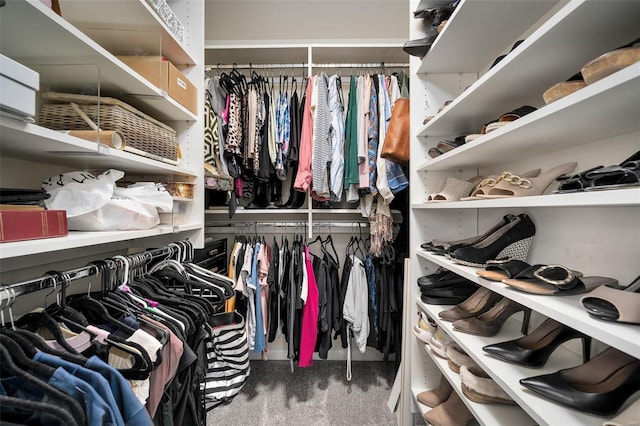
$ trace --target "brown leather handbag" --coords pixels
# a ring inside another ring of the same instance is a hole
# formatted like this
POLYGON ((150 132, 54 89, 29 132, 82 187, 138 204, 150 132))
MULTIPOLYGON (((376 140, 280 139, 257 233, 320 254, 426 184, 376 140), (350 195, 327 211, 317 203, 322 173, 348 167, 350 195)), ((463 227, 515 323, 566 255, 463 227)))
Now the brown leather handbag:
POLYGON ((387 132, 384 141, 382 149, 381 157, 399 164, 407 164, 409 160, 410 142, 410 105, 409 98, 398 98, 395 103, 387 132))

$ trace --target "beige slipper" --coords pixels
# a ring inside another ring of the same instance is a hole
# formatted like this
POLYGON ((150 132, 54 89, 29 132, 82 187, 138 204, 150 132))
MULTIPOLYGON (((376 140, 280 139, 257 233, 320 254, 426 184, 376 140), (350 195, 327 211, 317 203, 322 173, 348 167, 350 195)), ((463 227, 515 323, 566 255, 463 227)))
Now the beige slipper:
POLYGON ((515 404, 515 402, 488 374, 478 367, 472 367, 462 366, 460 370, 461 387, 465 396, 472 401, 481 403, 515 404))
POLYGON ((447 356, 449 368, 455 373, 459 373, 462 366, 473 367, 471 366, 479 368, 479 367, 475 361, 470 357, 464 351, 460 346, 455 343, 451 343, 447 348, 446 354, 447 356))

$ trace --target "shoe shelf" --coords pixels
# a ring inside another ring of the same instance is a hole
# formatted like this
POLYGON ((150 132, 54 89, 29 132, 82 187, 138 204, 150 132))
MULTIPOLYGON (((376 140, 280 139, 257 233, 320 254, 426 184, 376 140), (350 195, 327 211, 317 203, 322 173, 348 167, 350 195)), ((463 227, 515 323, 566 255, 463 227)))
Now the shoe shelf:
MULTIPOLYGON (((637 110, 640 93, 640 64, 635 64, 535 111, 507 125, 435 158, 417 165, 417 171, 436 170, 456 170, 462 168, 491 166, 498 157, 503 163, 558 150, 640 130, 640 121, 637 110), (607 111, 603 114, 602 105, 607 105, 607 111)), ((432 135, 448 137, 469 130, 477 131, 483 124, 474 122, 467 130, 457 127, 459 122, 466 122, 481 109, 486 96, 479 96, 476 103, 473 99, 467 103, 460 99, 459 108, 452 109, 451 114, 442 115, 441 126, 433 127, 430 123, 417 132, 419 136, 432 135)))
POLYGON ((5 117, 0 117, 0 133, 2 137, 2 156, 12 157, 58 165, 84 169, 104 170, 113 168, 136 174, 168 174, 178 177, 185 178, 197 176, 197 172, 185 167, 177 166, 112 148, 36 125, 5 117))
POLYGON ((507 46, 508 40, 515 40, 556 5, 557 1, 540 1, 536 0, 514 1, 492 0, 479 2, 471 0, 462 0, 455 10, 441 34, 437 38, 417 70, 417 74, 430 73, 439 73, 462 72, 478 73, 484 68, 489 65, 486 58, 497 57, 507 46), (478 31, 479 22, 484 28, 500 28, 500 31, 478 31), (464 39, 464 43, 460 43, 460 39, 464 39))
MULTIPOLYGON (((153 40, 153 44, 144 45, 137 44, 141 50, 149 52, 158 51, 159 44, 162 49, 161 54, 175 65, 195 65, 196 61, 173 34, 147 0, 112 1, 108 0, 78 1, 74 0, 60 0, 63 17, 76 26, 87 28, 103 28, 108 25, 111 29, 132 30, 140 32, 152 32, 158 34, 153 40)), ((107 36, 98 40, 102 46, 110 42, 107 36)), ((171 2, 172 7, 178 6, 171 2)), ((189 39, 185 33, 185 40, 189 39)))
POLYGON ((580 302, 581 295, 567 296, 547 296, 530 294, 518 291, 500 282, 493 282, 482 278, 476 274, 477 268, 470 267, 457 264, 443 256, 434 255, 418 248, 417 255, 421 258, 426 259, 480 285, 523 305, 527 306, 544 316, 549 317, 574 329, 584 333, 605 344, 616 348, 633 356, 639 356, 640 328, 636 326, 613 322, 598 320, 591 318, 580 302))
POLYGON ((0 244, 0 259, 8 259, 23 256, 40 254, 62 250, 73 249, 124 241, 133 240, 197 230, 202 229, 202 223, 170 226, 172 225, 160 225, 148 230, 128 231, 113 231, 93 232, 70 231, 68 236, 63 237, 4 243, 0 244))
POLYGON ((428 209, 455 209, 520 208, 551 207, 591 207, 640 206, 640 187, 630 187, 625 189, 619 189, 592 191, 524 197, 513 197, 498 199, 481 199, 469 201, 443 202, 429 202, 417 204, 412 204, 412 208, 417 210, 428 209))
MULTIPOLYGON (((418 136, 436 136, 449 137, 467 133, 478 133, 483 125, 510 110, 524 105, 543 106, 542 94, 553 85, 580 71, 583 65, 600 55, 627 43, 638 37, 636 16, 640 13, 640 2, 621 2, 614 8, 606 2, 582 1, 571 1, 524 40, 522 44, 499 63, 479 78, 439 114, 416 131, 418 136), (603 22, 616 22, 616 34, 608 33, 606 37, 592 29, 601 26, 603 22), (544 70, 544 72, 532 72, 532 70, 544 70)), ((551 130, 556 142, 554 120, 545 120, 545 127, 551 130)), ((615 132, 615 126, 606 121, 601 123, 611 132, 615 132)), ((632 110, 622 111, 624 117, 635 117, 632 110)), ((575 114, 582 118, 580 125, 590 126, 584 116, 575 114)), ((631 79, 629 87, 638 86, 637 79, 631 79)), ((588 87, 575 93, 591 93, 588 87)), ((595 108, 606 98, 592 104, 590 108, 595 108)), ((607 117, 616 120, 615 115, 606 113, 607 117)), ((553 105, 548 113, 561 106, 553 105)), ((534 121, 537 115, 526 121, 534 121)), ((615 92, 616 98, 623 95, 615 92)), ((457 37, 452 43, 460 41, 457 37)), ((574 135, 573 139, 582 140, 574 135)), ((612 102, 611 107, 617 108, 612 102)), ((566 106, 567 100, 562 105, 566 106)))
MULTIPOLYGON (((582 364, 581 357, 562 347, 557 349, 542 368, 530 368, 505 362, 484 353, 481 347, 521 337, 521 322, 512 317, 507 320, 498 334, 492 337, 477 336, 454 331, 452 323, 440 320, 437 314, 451 306, 429 305, 424 303, 418 298, 418 306, 434 320, 440 329, 444 331, 503 389, 507 392, 520 407, 501 404, 481 404, 468 401, 461 391, 459 392, 465 403, 472 402, 468 406, 481 423, 490 425, 531 424, 532 420, 539 425, 602 425, 603 418, 563 407, 527 390, 519 384, 519 379, 553 372, 582 364), (526 416, 519 421, 511 420, 500 421, 496 420, 487 421, 481 416, 485 414, 473 410, 471 404, 491 410, 501 408, 528 413, 530 417, 526 416)), ((447 361, 436 356, 429 351, 435 362, 457 391, 461 388, 459 375, 450 369, 447 361)), ((519 312, 516 317, 521 317, 519 312)))
MULTIPOLYGON (((452 386, 454 390, 472 413, 475 419, 479 424, 488 426, 499 425, 525 425, 537 423, 526 412, 516 405, 502 404, 485 404, 472 401, 465 396, 461 388, 461 380, 459 374, 451 370, 446 359, 440 358, 431 351, 428 345, 423 345, 421 341, 419 345, 423 347, 427 354, 434 362, 452 386)), ((430 408, 417 403, 421 409, 429 410, 430 408)), ((420 306, 424 312, 429 313, 429 311, 420 306)))
MULTIPOLYGON (((111 96, 120 98, 127 103, 161 121, 197 121, 198 117, 123 63, 107 50, 43 4, 38 0, 8 1, 0 16, 0 36, 3 54, 33 69, 40 74, 40 82, 42 86, 54 88, 58 91, 83 91, 86 85, 92 86, 94 90, 99 86, 101 96, 111 96)), ((110 7, 127 7, 136 2, 127 1, 103 1, 110 7)))

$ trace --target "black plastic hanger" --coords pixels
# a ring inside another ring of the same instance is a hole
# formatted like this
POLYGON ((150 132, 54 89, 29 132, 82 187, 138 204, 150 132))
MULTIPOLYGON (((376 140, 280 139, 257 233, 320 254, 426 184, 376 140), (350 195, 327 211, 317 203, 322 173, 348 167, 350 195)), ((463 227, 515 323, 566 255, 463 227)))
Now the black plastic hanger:
POLYGON ((18 343, 8 336, 0 333, 0 346, 2 346, 8 350, 13 360, 18 367, 35 374, 40 378, 47 381, 52 377, 56 369, 47 365, 33 360, 26 355, 22 348, 18 343))

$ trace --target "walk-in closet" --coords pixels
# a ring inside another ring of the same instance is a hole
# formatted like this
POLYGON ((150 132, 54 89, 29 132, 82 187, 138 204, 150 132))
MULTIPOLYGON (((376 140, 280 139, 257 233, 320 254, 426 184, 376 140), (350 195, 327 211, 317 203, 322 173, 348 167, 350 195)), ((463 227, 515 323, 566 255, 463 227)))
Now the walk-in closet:
POLYGON ((640 165, 640 0, 0 0, 0 425, 236 425, 629 426, 640 424, 640 165))

